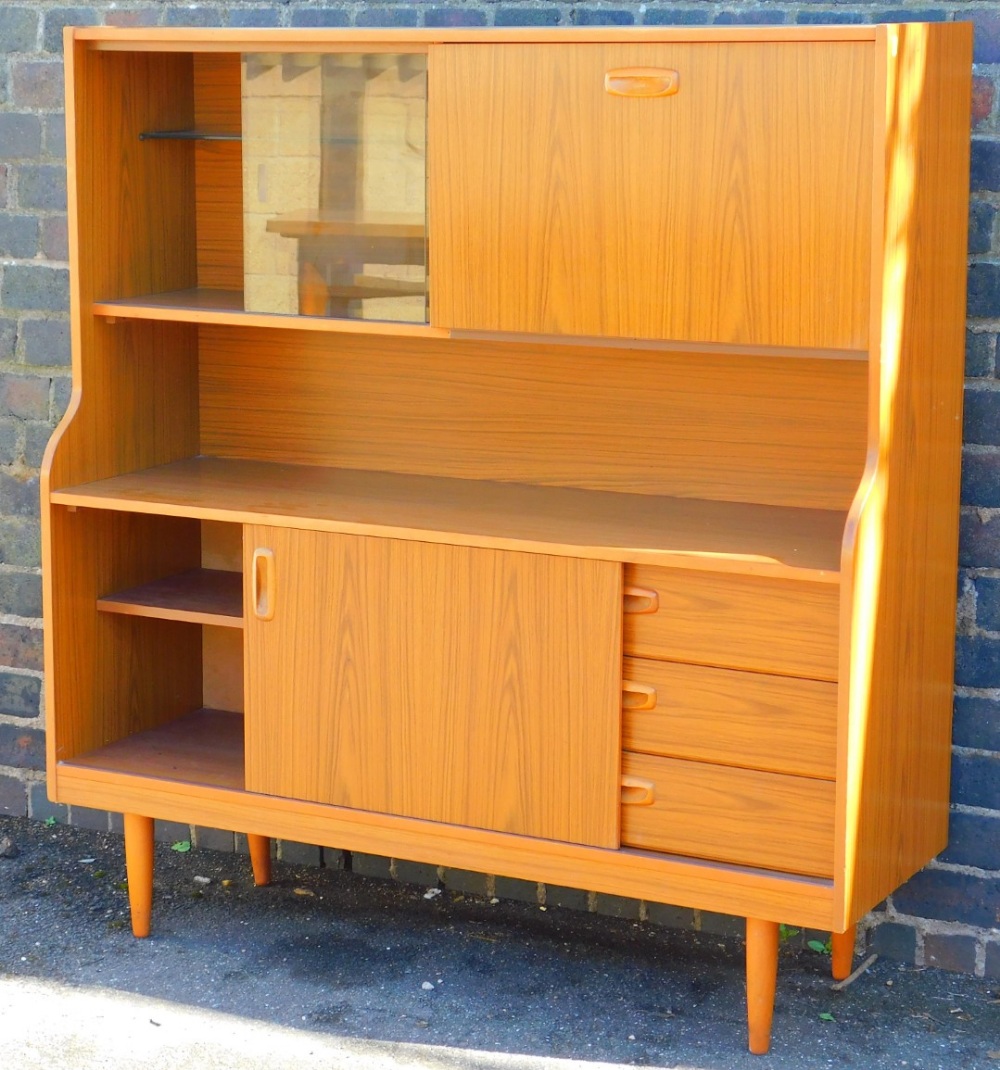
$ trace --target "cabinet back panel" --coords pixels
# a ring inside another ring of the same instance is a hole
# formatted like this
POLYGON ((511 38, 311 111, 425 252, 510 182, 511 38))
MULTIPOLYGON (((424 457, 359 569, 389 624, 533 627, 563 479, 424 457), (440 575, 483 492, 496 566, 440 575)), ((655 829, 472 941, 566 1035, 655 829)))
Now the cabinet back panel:
POLYGON ((227 457, 466 478, 845 510, 858 484, 864 460, 867 365, 857 361, 709 355, 524 344, 321 335, 288 331, 270 332, 201 328, 200 401, 201 453, 227 457))
MULTIPOLYGON (((194 145, 196 194, 198 285, 202 287, 241 290, 243 286, 243 186, 241 142, 202 141, 194 145)), ((239 133, 241 128, 240 55, 236 53, 206 53, 194 55, 194 93, 196 129, 217 133, 239 133)))
POLYGON ((874 45, 859 42, 743 43, 451 45, 432 51, 429 104, 432 324, 452 328, 864 349, 868 334, 871 243, 874 45), (676 70, 679 91, 663 98, 622 98, 604 90, 607 71, 636 66, 676 70))
MULTIPOLYGON (((244 708, 243 630, 208 625, 203 627, 202 651, 203 669, 203 703, 207 708, 241 712, 244 708)), ((201 521, 201 568, 242 572, 243 544, 243 525, 209 521, 201 521)))

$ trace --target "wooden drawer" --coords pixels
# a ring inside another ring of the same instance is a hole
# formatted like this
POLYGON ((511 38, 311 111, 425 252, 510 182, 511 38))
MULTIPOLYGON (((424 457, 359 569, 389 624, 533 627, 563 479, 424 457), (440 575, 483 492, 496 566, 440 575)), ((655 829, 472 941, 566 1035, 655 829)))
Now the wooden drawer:
POLYGON ((756 867, 832 878, 835 786, 829 781, 644 755, 623 754, 623 777, 634 778, 634 786, 623 786, 621 845, 756 867))
POLYGON ((837 680, 839 588, 837 584, 632 565, 625 566, 624 652, 635 656, 773 673, 833 681, 837 680), (653 595, 631 594, 629 588, 653 595))
POLYGON ((835 775, 837 692, 835 683, 627 657, 624 663, 623 695, 623 750, 698 760, 770 771, 832 779, 835 775))

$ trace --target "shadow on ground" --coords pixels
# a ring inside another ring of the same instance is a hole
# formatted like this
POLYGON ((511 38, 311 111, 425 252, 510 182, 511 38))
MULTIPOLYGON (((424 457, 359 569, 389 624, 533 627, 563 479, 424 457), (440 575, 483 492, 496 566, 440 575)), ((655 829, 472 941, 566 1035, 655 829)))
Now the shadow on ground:
POLYGON ((772 1054, 762 1059, 745 1053, 742 942, 561 909, 490 901, 446 892, 427 900, 423 889, 336 871, 276 865, 273 885, 255 890, 245 857, 206 851, 179 854, 159 844, 152 938, 138 942, 129 935, 122 844, 116 836, 5 818, 0 829, 18 847, 17 857, 0 859, 0 1002, 9 1024, 0 1029, 0 1064, 15 1070, 106 1067, 270 1067, 296 1066, 407 1067, 567 1067, 573 1063, 723 1070, 834 1067, 958 1070, 1000 1067, 1000 983, 880 962, 842 993, 831 991, 827 959, 810 951, 782 953, 772 1054))

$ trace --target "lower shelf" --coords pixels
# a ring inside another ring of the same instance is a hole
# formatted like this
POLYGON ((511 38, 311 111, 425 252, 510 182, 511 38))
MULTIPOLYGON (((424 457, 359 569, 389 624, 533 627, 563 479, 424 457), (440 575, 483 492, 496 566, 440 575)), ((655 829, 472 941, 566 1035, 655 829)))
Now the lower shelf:
POLYGON ((240 790, 244 789, 244 730, 242 714, 212 709, 200 709, 167 724, 131 736, 74 759, 65 765, 115 774, 240 790))
POLYGON ((598 848, 246 792, 244 788, 243 719, 240 714, 203 708, 175 721, 56 765, 50 789, 56 792, 54 801, 333 847, 649 900, 830 930, 846 927, 835 907, 834 886, 830 880, 705 861, 643 850, 598 848))

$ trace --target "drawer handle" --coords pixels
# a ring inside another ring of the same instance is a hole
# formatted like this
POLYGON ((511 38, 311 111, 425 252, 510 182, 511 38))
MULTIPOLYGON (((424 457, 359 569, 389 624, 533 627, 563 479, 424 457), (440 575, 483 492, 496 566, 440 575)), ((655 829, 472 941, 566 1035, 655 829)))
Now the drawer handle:
POLYGON ((257 548, 253 552, 251 571, 252 601, 255 615, 259 620, 268 621, 273 618, 275 609, 274 554, 272 550, 257 548))
POLYGON ((626 679, 622 681, 622 706, 624 710, 634 711, 651 710, 655 708, 657 703, 657 690, 650 685, 626 679))
POLYGON ((605 74, 604 85, 605 91, 615 96, 647 98, 671 96, 679 91, 679 74, 677 70, 648 67, 628 67, 611 70, 605 74))
POLYGON ((625 586, 623 593, 624 599, 624 612, 632 614, 649 614, 657 612, 659 605, 658 593, 654 590, 635 586, 625 586))
POLYGON ((621 775, 621 804, 626 805, 638 805, 643 806, 653 804, 655 797, 655 783, 649 780, 631 775, 621 775))

